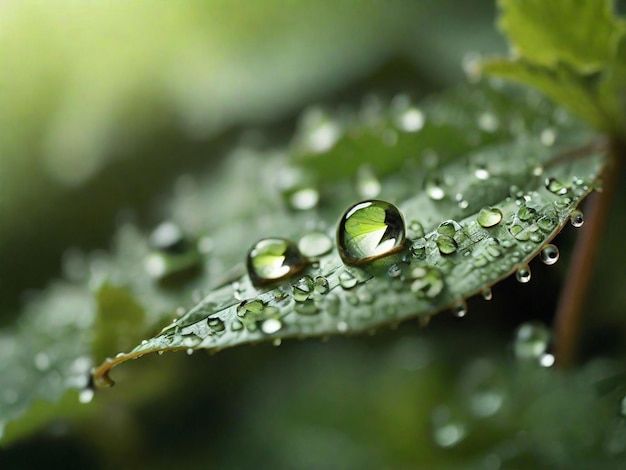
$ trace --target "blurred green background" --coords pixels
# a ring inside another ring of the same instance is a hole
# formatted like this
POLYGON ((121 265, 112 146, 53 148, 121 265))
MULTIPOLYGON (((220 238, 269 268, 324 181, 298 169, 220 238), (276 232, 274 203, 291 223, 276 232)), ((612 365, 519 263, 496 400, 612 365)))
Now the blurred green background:
MULTIPOLYGON (((121 219, 132 218, 147 230, 159 222, 160 207, 180 174, 210 171, 230 149, 256 129, 266 147, 288 143, 300 110, 310 103, 357 103, 369 92, 431 94, 464 81, 462 62, 471 53, 505 53, 505 43, 494 27, 495 5, 490 0, 400 0, 130 1, 15 1, 0 3, 0 325, 12 325, 28 295, 60 275, 64 255, 74 246, 87 251, 106 248, 121 219)), ((596 403, 585 386, 609 367, 602 361, 590 361, 577 376, 548 375, 541 369, 511 380, 511 342, 515 326, 527 319, 550 321, 575 233, 568 228, 558 239, 564 261, 550 269, 536 269, 529 287, 508 280, 496 287, 492 303, 471 299, 468 318, 460 320, 441 315, 426 331, 411 324, 370 337, 333 339, 328 343, 287 341, 279 349, 268 345, 246 346, 211 357, 203 354, 150 357, 119 369, 119 387, 97 396, 98 419, 56 420, 42 432, 0 451, 0 468, 174 468, 556 468, 569 450, 560 431, 581 432, 571 441, 596 439, 601 434, 622 436, 609 460, 619 468, 626 445, 626 427, 610 418, 611 402, 596 403), (470 400, 483 388, 495 393, 482 408, 470 400), (598 409, 607 426, 587 423, 585 413, 598 409), (524 401, 527 389, 546 400, 524 401), (144 368, 141 382, 132 379, 137 368, 144 368), (557 422, 564 413, 571 417, 566 427, 557 422), (573 389, 570 399, 555 393, 573 389)), ((623 270, 613 264, 596 276, 594 315, 583 343, 586 359, 600 353, 623 357, 623 270)), ((605 249, 603 258, 625 259, 624 251, 605 249)), ((569 456, 591 465, 593 453, 569 456)), ((590 447, 604 453, 608 437, 590 447)), ((619 241, 613 231, 605 246, 617 246, 619 241)), ((612 221, 620 227, 624 216, 617 211, 612 221)))

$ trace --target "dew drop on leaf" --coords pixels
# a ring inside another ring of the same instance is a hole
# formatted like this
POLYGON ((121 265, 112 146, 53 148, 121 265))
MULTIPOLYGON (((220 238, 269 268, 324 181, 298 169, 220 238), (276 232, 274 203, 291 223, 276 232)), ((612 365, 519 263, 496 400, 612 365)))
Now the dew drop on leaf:
POLYGON ((337 242, 339 253, 344 263, 350 265, 356 265, 382 257, 396 252, 402 248, 405 240, 405 226, 402 216, 397 208, 388 202, 377 200, 371 200, 356 204, 347 210, 341 220, 337 232, 337 242))
POLYGON ((547 265, 553 265, 558 261, 559 257, 559 251, 556 246, 552 244, 547 244, 542 250, 540 256, 542 262, 547 265))
POLYGON ((442 254, 447 255, 454 253, 457 249, 457 244, 455 240, 451 236, 445 235, 439 235, 436 240, 437 247, 442 254))
POLYGON ((464 317, 467 313, 467 304, 465 300, 461 299, 453 304, 452 309, 452 313, 455 317, 460 318, 464 317))
POLYGON ((567 194, 568 190, 560 181, 555 178, 547 178, 545 182, 546 188, 551 192, 557 195, 563 195, 567 194))
POLYGON ((314 279, 314 285, 315 283, 314 290, 320 294, 326 294, 330 289, 328 279, 322 276, 319 276, 314 279))
POLYGON ((485 288, 481 291, 481 295, 483 299, 487 301, 492 300, 493 296, 492 289, 490 288, 485 288))
POLYGON ((478 224, 485 228, 489 228, 495 226, 501 222, 503 216, 501 211, 497 208, 491 207, 483 207, 479 212, 477 219, 478 224))
POLYGON ((253 284, 258 286, 274 282, 291 276, 301 271, 306 265, 306 261, 302 254, 294 243, 286 239, 280 238, 268 238, 258 241, 250 250, 247 257, 247 265, 248 273, 253 284))
POLYGON ((268 334, 272 334, 278 332, 283 326, 280 320, 275 318, 270 318, 262 321, 260 328, 263 333, 268 334))
POLYGON ((349 272, 347 271, 343 271, 339 276, 339 282, 342 288, 346 290, 351 289, 355 287, 358 281, 356 277, 349 272))
POLYGON ((523 265, 518 268, 515 274, 515 276, 518 282, 523 283, 528 283, 531 279, 531 273, 530 269, 528 265, 523 265))
POLYGON ((584 223, 584 218, 583 213, 579 210, 575 210, 571 213, 570 218, 570 222, 572 226, 577 228, 581 227, 584 223))
POLYGON ((430 178, 426 181, 425 186, 425 191, 429 198, 435 201, 443 200, 446 194, 442 186, 442 183, 440 179, 435 177, 436 178, 430 178))
POLYGON ((315 284, 313 280, 310 276, 304 276, 295 283, 292 287, 293 297, 296 302, 304 302, 310 299, 313 294, 314 290, 315 284))

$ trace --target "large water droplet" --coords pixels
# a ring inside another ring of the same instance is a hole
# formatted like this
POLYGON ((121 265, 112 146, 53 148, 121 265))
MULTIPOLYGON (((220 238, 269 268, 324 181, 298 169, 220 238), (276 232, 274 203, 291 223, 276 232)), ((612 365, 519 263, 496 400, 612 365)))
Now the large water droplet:
POLYGON ((584 219, 583 214, 580 210, 575 210, 571 213, 570 218, 570 222, 572 226, 577 228, 581 227, 584 223, 584 219))
POLYGON ((293 275, 301 271, 306 265, 306 261, 294 243, 288 240, 281 238, 267 238, 259 241, 252 247, 247 256, 247 263, 248 273, 253 284, 256 286, 267 284, 293 275))
POLYGON ((503 216, 501 211, 497 208, 493 207, 483 207, 479 212, 477 217, 477 221, 481 226, 485 228, 489 228, 495 226, 501 222, 503 216))
POLYGON ((528 283, 531 279, 531 273, 530 269, 528 265, 523 265, 518 268, 515 274, 517 281, 521 283, 528 283))
POLYGON ((550 339, 550 332, 546 326, 539 322, 528 322, 521 325, 517 328, 515 336, 514 349, 516 357, 523 359, 538 359, 545 353, 548 347, 550 339))
POLYGON ((547 244, 542 250, 540 256, 542 262, 547 265, 553 265, 558 261, 559 257, 559 251, 556 246, 552 244, 547 244))
POLYGON ((398 251, 402 248, 405 240, 405 226, 402 216, 397 208, 388 202, 376 200, 360 202, 348 209, 341 219, 337 232, 337 243, 340 256, 345 264, 356 265, 382 257, 398 251))

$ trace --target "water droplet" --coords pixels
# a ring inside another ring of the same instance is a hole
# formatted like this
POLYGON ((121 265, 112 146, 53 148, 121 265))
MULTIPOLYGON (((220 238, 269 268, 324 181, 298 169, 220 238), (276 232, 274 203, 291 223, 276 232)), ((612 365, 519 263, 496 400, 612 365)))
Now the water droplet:
POLYGON ((451 418, 450 412, 447 407, 442 406, 435 409, 432 414, 433 430, 433 438, 436 444, 441 447, 448 448, 454 446, 464 439, 466 432, 465 426, 461 423, 456 421, 451 418))
POLYGON ((455 240, 451 237, 447 235, 439 235, 436 240, 437 247, 442 254, 447 255, 454 253, 457 249, 457 244, 455 240))
POLYGON ((481 295, 483 299, 487 301, 492 300, 493 296, 492 289, 490 288, 485 288, 481 291, 481 295))
POLYGON ((540 165, 533 167, 532 172, 533 176, 537 176, 538 177, 542 175, 544 170, 544 168, 540 165))
POLYGON ((542 354, 539 358, 539 364, 543 367, 547 367, 545 368, 551 367, 555 364, 555 359, 554 355, 547 353, 544 354, 542 354))
POLYGON ((543 145, 547 146, 551 146, 555 143, 556 137, 556 132, 552 129, 548 128, 543 130, 540 134, 540 141, 543 145))
POLYGON ((293 275, 301 271, 306 265, 306 261, 294 243, 288 240, 281 238, 267 238, 259 241, 252 247, 247 256, 247 263, 248 273, 253 284, 256 286, 267 284, 293 275))
POLYGON ((244 326, 243 323, 238 320, 234 320, 231 324, 231 331, 236 332, 237 332, 242 330, 244 326))
POLYGON ((545 232, 549 232, 553 230, 557 225, 557 221, 553 219, 554 218, 548 216, 544 216, 537 220, 537 225, 541 230, 545 232))
POLYGON ((489 179, 490 175, 489 171, 486 168, 482 167, 478 167, 474 172, 475 177, 479 180, 485 180, 489 179))
POLYGON ((299 210, 303 211, 312 209, 317 206, 319 199, 319 195, 318 191, 314 188, 310 187, 306 187, 295 190, 288 195, 288 202, 290 207, 295 210, 299 210))
POLYGON ((256 317, 262 314, 266 306, 261 300, 255 299, 254 300, 244 301, 239 304, 237 308, 237 315, 242 318, 246 317, 249 313, 256 317))
POLYGON ((339 275, 339 282, 342 288, 346 289, 347 290, 354 288, 357 284, 358 281, 356 277, 351 273, 347 271, 345 271, 340 274, 339 275))
POLYGON ((409 223, 408 228, 408 234, 411 239, 421 238, 425 236, 425 232, 423 227, 421 223, 416 220, 414 220, 409 223))
POLYGON ((397 264, 392 264, 389 268, 387 272, 389 276, 393 278, 397 278, 401 276, 402 272, 402 268, 397 264))
POLYGON ((87 404, 91 402, 93 400, 94 394, 94 390, 91 388, 86 388, 82 390, 81 390, 78 397, 79 403, 83 404, 87 404))
POLYGON ((225 329, 225 325, 223 320, 222 320, 218 317, 209 317, 207 320, 207 324, 214 334, 215 333, 219 333, 224 331, 225 329))
POLYGON ((528 322, 521 325, 517 328, 515 336, 514 349, 516 357, 520 359, 538 359, 545 353, 548 347, 550 339, 550 332, 546 326, 539 322, 528 322))
POLYGON ((555 178, 547 178, 545 181, 545 185, 548 190, 553 193, 559 195, 563 195, 567 194, 568 190, 562 183, 555 178))
POLYGON ((332 249, 333 243, 330 237, 325 232, 315 231, 306 234, 302 237, 300 239, 298 243, 298 247, 302 255, 309 258, 317 258, 327 253, 332 249))
POLYGON ((268 334, 273 334, 279 331, 283 326, 280 320, 275 318, 268 318, 262 322, 260 328, 263 333, 268 334))
POLYGON ((305 276, 299 279, 297 283, 292 286, 293 297, 296 302, 304 302, 310 299, 312 295, 314 290, 315 284, 313 280, 310 276, 305 276))
POLYGON ((294 308, 296 312, 302 315, 309 316, 319 313, 319 310, 315 302, 311 300, 307 300, 305 301, 296 303, 294 308))
POLYGON ((531 279, 531 273, 530 269, 528 265, 523 265, 525 266, 520 266, 517 270, 515 274, 517 281, 521 283, 528 283, 531 279))
POLYGON ((275 338, 272 342, 273 346, 277 347, 281 345, 282 343, 282 339, 280 338, 275 338))
POLYGON ((422 129, 424 125, 425 121, 425 117, 422 111, 415 107, 410 107, 400 112, 396 117, 396 126, 400 129, 406 132, 416 132, 422 129))
POLYGON ((445 196, 445 190, 443 189, 441 180, 438 178, 429 178, 425 185, 425 191, 429 198, 433 200, 438 201, 442 200, 445 196))
POLYGON ((583 213, 579 210, 575 210, 571 213, 570 218, 570 222, 572 226, 577 228, 581 227, 584 223, 584 218, 583 213))
POLYGON ((514 224, 509 228, 509 232, 513 235, 516 240, 521 241, 525 241, 529 240, 531 234, 520 225, 518 224, 514 224))
POLYGON ((359 203, 348 209, 342 218, 337 231, 337 243, 340 255, 344 263, 350 265, 356 265, 394 253, 402 249, 405 239, 405 226, 402 216, 396 207, 384 201, 372 200, 359 203))
POLYGON ((542 250, 540 256, 542 262, 547 265, 553 265, 558 261, 559 257, 559 251, 556 246, 552 244, 547 244, 542 250))
POLYGON ((314 279, 314 285, 315 283, 314 290, 320 294, 326 294, 330 289, 328 279, 322 276, 319 276, 314 279))
POLYGON ((149 240, 150 246, 154 249, 164 253, 173 255, 182 254, 189 250, 189 244, 180 228, 172 222, 167 221, 160 224, 151 234, 149 240))
POLYGON ((467 304, 464 299, 461 299, 454 303, 452 307, 452 313, 455 317, 460 318, 464 317, 467 313, 467 304))
POLYGON ((341 135, 342 130, 338 123, 332 120, 325 111, 319 108, 311 108, 305 112, 302 118, 302 128, 304 132, 304 144, 307 149, 313 153, 322 153, 331 149, 335 144, 341 135))
POLYGON ((357 192, 362 199, 372 199, 377 197, 381 190, 381 185, 372 168, 368 165, 363 165, 358 168, 356 176, 356 186, 357 192))
POLYGON ((419 298, 433 298, 440 294, 444 287, 444 281, 442 272, 439 269, 430 267, 427 265, 421 265, 413 268, 411 272, 411 276, 414 280, 411 285, 411 289, 419 298))
POLYGON ((448 220, 443 222, 438 226, 437 231, 439 234, 444 235, 450 237, 454 237, 459 229, 461 228, 457 222, 453 220, 448 220))
POLYGON ((501 222, 503 216, 501 211, 497 208, 493 207, 483 207, 479 212, 477 217, 477 221, 481 226, 485 228, 489 228, 495 226, 501 222))

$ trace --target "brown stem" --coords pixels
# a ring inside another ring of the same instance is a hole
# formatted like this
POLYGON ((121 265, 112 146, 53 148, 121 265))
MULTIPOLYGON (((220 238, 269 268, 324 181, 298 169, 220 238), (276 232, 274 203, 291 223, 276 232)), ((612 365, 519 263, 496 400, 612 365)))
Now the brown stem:
POLYGON ((611 204, 617 191, 620 174, 620 167, 622 155, 620 146, 614 145, 611 149, 609 163, 604 173, 602 192, 591 194, 585 208, 585 224, 581 229, 581 233, 575 244, 570 267, 560 296, 555 318, 555 333, 556 337, 555 354, 557 364, 561 367, 570 367, 575 363, 581 328, 581 323, 584 304, 593 271, 602 234, 607 221, 611 204))

